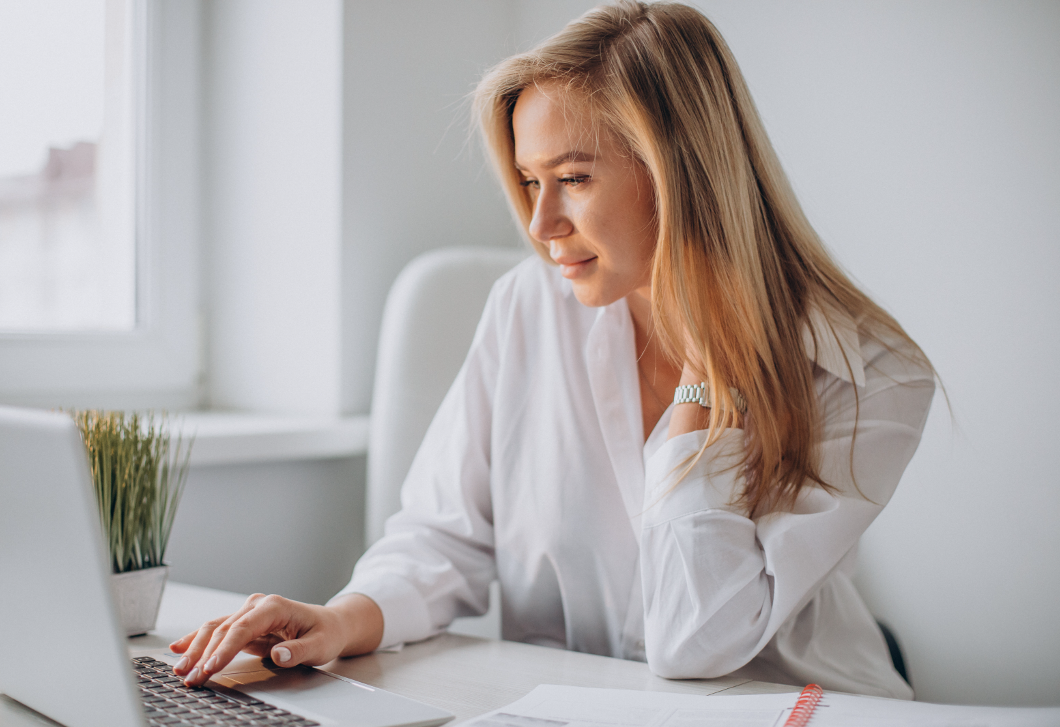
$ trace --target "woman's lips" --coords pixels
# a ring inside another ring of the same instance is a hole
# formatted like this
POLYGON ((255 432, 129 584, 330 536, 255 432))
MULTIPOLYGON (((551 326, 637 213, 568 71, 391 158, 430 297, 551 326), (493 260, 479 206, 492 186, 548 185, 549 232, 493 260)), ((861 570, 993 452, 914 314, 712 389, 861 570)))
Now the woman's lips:
POLYGON ((586 273, 591 264, 597 260, 596 256, 592 256, 580 260, 575 258, 562 257, 554 260, 559 264, 562 276, 568 279, 576 278, 586 273))

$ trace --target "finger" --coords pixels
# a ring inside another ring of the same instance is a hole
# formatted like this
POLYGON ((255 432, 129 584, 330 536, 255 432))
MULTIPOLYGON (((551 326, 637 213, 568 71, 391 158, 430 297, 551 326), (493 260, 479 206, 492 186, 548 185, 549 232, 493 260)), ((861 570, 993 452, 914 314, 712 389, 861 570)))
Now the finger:
POLYGON ((292 621, 297 619, 298 604, 278 596, 271 596, 258 604, 255 610, 238 619, 227 628, 224 637, 211 647, 206 667, 207 673, 215 673, 221 670, 241 651, 252 645, 258 646, 265 656, 273 645, 288 637, 291 633, 281 637, 275 632, 287 630, 292 621))
POLYGON ((253 640, 244 647, 242 651, 259 657, 270 657, 270 653, 273 646, 284 641, 278 635, 270 634, 258 639, 253 640))
POLYGON ((179 677, 188 673, 194 667, 213 632, 221 623, 222 618, 206 622, 198 631, 191 634, 191 642, 187 644, 180 660, 174 665, 173 670, 179 677))
POLYGON ((317 666, 325 664, 334 659, 333 649, 329 648, 328 639, 322 631, 310 631, 305 637, 281 642, 273 646, 270 652, 270 658, 278 665, 284 667, 291 667, 302 664, 317 666))
POLYGON ((210 674, 218 671, 223 668, 227 663, 215 667, 216 661, 213 657, 213 653, 218 645, 223 641, 232 625, 247 614, 239 613, 230 616, 214 628, 205 643, 197 653, 196 661, 188 666, 185 684, 189 686, 198 686, 202 684, 209 678, 210 674))
POLYGON ((205 643, 196 643, 186 655, 190 657, 193 650, 195 651, 195 660, 190 662, 185 668, 186 674, 184 681, 187 686, 198 686, 204 683, 210 676, 205 669, 206 665, 210 663, 212 649, 225 635, 227 627, 232 623, 233 616, 230 616, 223 622, 212 629, 205 643))
POLYGON ((171 643, 169 646, 170 651, 177 653, 184 653, 189 645, 191 644, 198 631, 196 630, 186 635, 171 643))
POLYGON ((290 638, 274 645, 270 651, 270 657, 277 664, 284 667, 291 667, 301 664, 319 666, 330 662, 340 654, 342 648, 337 633, 338 624, 334 613, 325 608, 313 606, 304 606, 306 622, 297 634, 297 638, 290 638))
POLYGON ((262 594, 254 594, 248 598, 242 607, 233 614, 208 621, 197 631, 184 637, 181 642, 191 636, 191 643, 185 647, 182 658, 174 667, 174 672, 179 676, 188 675, 198 664, 215 631, 247 612, 262 598, 262 594))
POLYGON ((286 627, 291 620, 292 612, 296 612, 299 604, 277 596, 269 596, 257 603, 253 609, 228 623, 214 634, 202 658, 200 673, 193 678, 190 673, 186 683, 192 686, 196 686, 206 681, 210 675, 220 671, 241 651, 253 642, 286 627))

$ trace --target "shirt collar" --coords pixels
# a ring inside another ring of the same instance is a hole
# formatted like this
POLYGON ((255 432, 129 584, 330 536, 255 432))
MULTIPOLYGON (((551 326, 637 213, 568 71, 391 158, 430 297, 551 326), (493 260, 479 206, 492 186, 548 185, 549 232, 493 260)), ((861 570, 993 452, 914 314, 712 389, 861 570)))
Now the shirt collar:
POLYGON ((828 303, 821 304, 811 304, 807 321, 802 330, 802 338, 807 357, 819 366, 844 381, 865 387, 864 361, 861 355, 857 325, 849 314, 828 303))

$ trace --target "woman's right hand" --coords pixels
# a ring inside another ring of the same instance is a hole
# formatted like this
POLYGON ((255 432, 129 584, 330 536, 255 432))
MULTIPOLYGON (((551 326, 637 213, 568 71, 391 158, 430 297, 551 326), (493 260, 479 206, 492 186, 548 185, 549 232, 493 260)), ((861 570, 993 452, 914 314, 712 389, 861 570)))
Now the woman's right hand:
POLYGON ((211 620, 195 631, 172 643, 169 649, 183 655, 173 669, 190 686, 199 686, 225 667, 241 650, 271 659, 280 666, 287 667, 303 664, 315 666, 325 664, 337 657, 367 653, 378 647, 383 634, 383 616, 376 603, 363 594, 348 594, 324 606, 307 604, 272 595, 255 594, 249 597, 242 608, 232 615, 211 620))

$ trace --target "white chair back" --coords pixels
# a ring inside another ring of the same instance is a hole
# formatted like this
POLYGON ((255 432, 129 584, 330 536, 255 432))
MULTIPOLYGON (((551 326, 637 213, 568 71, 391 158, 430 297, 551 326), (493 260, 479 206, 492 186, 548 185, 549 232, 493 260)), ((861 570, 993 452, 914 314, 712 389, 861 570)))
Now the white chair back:
POLYGON ((442 248, 417 257, 405 267, 392 286, 385 307, 379 343, 372 404, 368 459, 366 518, 367 545, 381 538, 386 519, 400 509, 400 489, 427 428, 465 359, 491 287, 497 279, 529 254, 525 248, 442 248))

